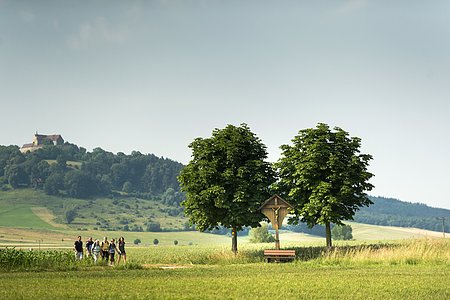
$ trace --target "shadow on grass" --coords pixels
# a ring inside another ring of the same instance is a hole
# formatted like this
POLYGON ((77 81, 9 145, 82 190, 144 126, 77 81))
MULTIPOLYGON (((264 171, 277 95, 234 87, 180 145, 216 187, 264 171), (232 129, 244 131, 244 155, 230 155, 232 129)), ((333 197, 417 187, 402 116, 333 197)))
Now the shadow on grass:
MULTIPOLYGON (((389 250, 397 248, 401 245, 398 244, 380 243, 373 244, 361 245, 354 245, 334 246, 330 248, 323 246, 295 247, 289 247, 281 249, 283 250, 295 250, 296 254, 296 260, 302 261, 306 261, 315 260, 323 258, 332 256, 347 257, 352 257, 355 253, 368 252, 375 252, 385 250, 389 250)), ((264 261, 264 250, 256 250, 251 253, 247 253, 248 257, 257 260, 264 261)))

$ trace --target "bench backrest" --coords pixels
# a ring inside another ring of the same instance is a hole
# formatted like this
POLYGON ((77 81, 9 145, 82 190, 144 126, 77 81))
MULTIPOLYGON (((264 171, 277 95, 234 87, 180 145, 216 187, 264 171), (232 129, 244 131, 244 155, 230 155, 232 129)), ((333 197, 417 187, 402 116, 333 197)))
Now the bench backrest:
POLYGON ((293 256, 297 255, 295 253, 295 250, 264 250, 264 255, 280 255, 293 256))

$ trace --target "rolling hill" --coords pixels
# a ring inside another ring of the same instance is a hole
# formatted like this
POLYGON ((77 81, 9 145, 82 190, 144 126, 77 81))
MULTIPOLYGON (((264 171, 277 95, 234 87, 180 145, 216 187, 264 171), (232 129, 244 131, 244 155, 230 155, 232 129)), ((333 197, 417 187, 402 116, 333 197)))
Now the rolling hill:
MULTIPOLYGON (((450 217, 450 210, 446 209, 430 207, 424 204, 401 201, 397 199, 371 196, 370 198, 375 203, 372 205, 361 209, 355 214, 354 221, 360 223, 388 226, 410 227, 436 231, 442 231, 442 222, 436 219, 439 217, 450 217)), ((450 232, 450 225, 445 227, 446 232, 450 232)))

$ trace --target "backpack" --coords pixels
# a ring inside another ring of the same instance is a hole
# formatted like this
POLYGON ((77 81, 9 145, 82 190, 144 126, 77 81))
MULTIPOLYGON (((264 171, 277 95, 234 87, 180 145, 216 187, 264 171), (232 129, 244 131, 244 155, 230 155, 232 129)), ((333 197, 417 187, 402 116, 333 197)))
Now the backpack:
POLYGON ((104 251, 108 251, 109 247, 109 242, 105 241, 107 242, 102 242, 101 247, 102 250, 104 251))

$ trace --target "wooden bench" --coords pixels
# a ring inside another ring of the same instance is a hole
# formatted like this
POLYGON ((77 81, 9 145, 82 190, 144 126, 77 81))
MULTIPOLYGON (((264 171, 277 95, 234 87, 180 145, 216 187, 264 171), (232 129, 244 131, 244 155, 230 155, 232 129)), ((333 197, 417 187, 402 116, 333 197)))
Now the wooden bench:
POLYGON ((271 262, 272 261, 276 262, 287 261, 291 261, 295 259, 296 255, 295 250, 264 250, 264 257, 267 262, 271 262))

